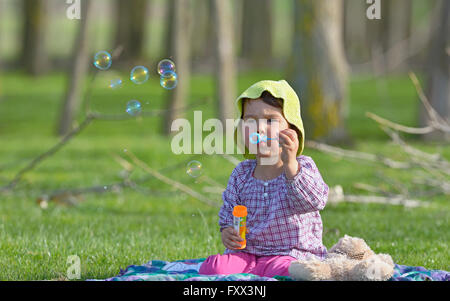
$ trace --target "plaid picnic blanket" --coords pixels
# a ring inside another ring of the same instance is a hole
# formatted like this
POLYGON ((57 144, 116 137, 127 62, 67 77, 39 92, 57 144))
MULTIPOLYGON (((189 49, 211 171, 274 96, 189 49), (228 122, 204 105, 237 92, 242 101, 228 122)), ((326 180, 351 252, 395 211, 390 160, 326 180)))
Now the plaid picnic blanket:
POLYGON ((450 272, 442 270, 427 270, 426 268, 419 266, 411 266, 401 265, 395 264, 394 270, 394 274, 389 281, 450 281, 450 272))
MULTIPOLYGON (((103 280, 105 281, 292 281, 291 277, 281 276, 276 276, 272 278, 258 276, 253 274, 243 273, 227 275, 201 275, 198 273, 200 266, 206 258, 201 258, 197 259, 192 259, 173 261, 173 262, 158 260, 152 260, 143 265, 130 265, 124 270, 121 269, 119 275, 103 280)), ((428 270, 423 267, 416 267, 396 264, 394 270, 394 276, 388 281, 450 281, 450 272, 439 270, 428 270)), ((102 281, 102 280, 90 279, 90 281, 102 281)))

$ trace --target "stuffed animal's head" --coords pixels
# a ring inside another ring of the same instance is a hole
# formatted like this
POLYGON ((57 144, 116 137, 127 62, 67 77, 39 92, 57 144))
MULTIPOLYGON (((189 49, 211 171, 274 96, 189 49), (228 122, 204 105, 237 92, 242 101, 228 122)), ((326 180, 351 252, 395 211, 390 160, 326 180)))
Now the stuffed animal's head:
POLYGON ((346 235, 344 237, 340 238, 337 244, 336 244, 328 251, 331 253, 336 253, 346 255, 350 259, 364 260, 374 254, 374 253, 366 243, 363 239, 346 235))

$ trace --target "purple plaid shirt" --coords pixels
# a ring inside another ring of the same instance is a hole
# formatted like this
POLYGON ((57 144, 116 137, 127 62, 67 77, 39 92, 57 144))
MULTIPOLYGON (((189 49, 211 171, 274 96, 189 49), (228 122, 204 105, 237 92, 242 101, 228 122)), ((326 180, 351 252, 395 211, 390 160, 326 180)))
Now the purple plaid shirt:
MULTIPOLYGON (((293 180, 288 180, 284 173, 276 178, 266 181, 256 179, 253 175, 257 160, 246 160, 238 164, 230 176, 227 187, 223 194, 223 204, 219 212, 219 220, 220 230, 233 225, 233 217, 232 213, 234 205, 244 205, 248 208, 247 224, 248 234, 246 235, 247 245, 243 252, 261 256, 276 255, 289 255, 298 259, 304 259, 312 255, 322 258, 327 254, 326 248, 322 243, 322 221, 319 213, 325 206, 328 196, 329 188, 322 178, 312 158, 302 155, 296 158, 301 168, 293 180)), ((225 253, 240 252, 239 250, 226 249, 225 253)))

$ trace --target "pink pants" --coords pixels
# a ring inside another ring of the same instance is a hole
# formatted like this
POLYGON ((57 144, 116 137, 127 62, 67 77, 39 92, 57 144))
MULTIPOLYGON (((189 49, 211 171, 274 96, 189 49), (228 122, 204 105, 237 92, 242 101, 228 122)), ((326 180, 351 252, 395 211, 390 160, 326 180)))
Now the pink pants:
POLYGON ((209 275, 220 274, 249 273, 254 274, 259 276, 272 277, 276 275, 283 276, 289 276, 288 268, 291 262, 296 259, 294 257, 278 255, 272 256, 258 256, 243 252, 237 252, 237 253, 210 255, 203 263, 200 268, 199 274, 209 275))

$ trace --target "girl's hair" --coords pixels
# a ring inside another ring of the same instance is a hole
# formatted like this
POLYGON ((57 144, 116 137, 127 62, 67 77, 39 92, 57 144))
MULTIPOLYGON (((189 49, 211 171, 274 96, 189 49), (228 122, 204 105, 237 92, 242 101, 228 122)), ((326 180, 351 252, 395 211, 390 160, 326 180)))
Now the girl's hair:
MULTIPOLYGON (((258 99, 260 99, 265 103, 276 108, 280 108, 282 111, 282 116, 286 118, 284 115, 283 108, 283 103, 284 103, 283 99, 274 97, 269 91, 264 91, 258 99)), ((301 136, 301 133, 298 128, 294 125, 293 125, 288 122, 289 126, 289 128, 293 129, 297 132, 297 136, 299 140, 301 136)), ((252 100, 254 99, 247 98, 243 98, 241 104, 242 102, 242 108, 241 113, 242 111, 241 119, 243 118, 244 114, 245 101, 252 100)))
MULTIPOLYGON (((270 92, 266 91, 264 91, 258 99, 260 99, 265 103, 274 107, 278 108, 283 109, 283 99, 279 98, 275 98, 270 92)), ((255 100, 253 99, 247 98, 243 98, 241 104, 242 104, 242 108, 241 112, 242 112, 241 118, 243 118, 244 112, 245 102, 249 100, 255 100)), ((284 113, 282 113, 283 115, 284 117, 284 113)))
MULTIPOLYGON (((283 99, 279 98, 275 98, 270 92, 266 91, 264 91, 261 95, 260 99, 261 98, 263 102, 274 107, 278 108, 283 109, 283 99)), ((283 115, 284 117, 284 114, 283 115)))

